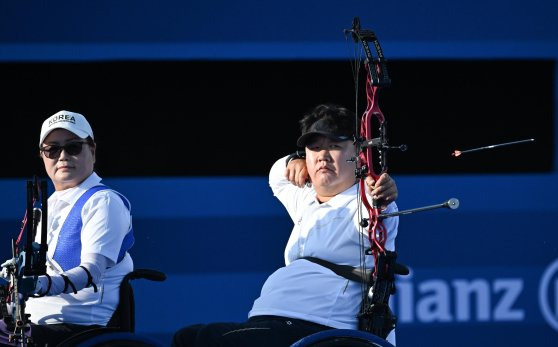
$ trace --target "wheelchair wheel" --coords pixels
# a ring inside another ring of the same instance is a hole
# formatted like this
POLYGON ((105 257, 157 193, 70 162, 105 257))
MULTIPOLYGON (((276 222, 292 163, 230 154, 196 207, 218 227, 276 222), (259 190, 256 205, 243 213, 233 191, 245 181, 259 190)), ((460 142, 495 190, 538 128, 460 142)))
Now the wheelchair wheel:
POLYGON ((332 329, 313 334, 302 339, 294 343, 289 347, 394 347, 391 343, 373 334, 357 330, 343 329, 332 329))

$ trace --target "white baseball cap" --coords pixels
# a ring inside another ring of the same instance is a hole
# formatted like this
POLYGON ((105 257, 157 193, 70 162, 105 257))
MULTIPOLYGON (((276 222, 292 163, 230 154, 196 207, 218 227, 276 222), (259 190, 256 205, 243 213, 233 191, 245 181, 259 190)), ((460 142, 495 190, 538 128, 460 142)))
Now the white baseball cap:
POLYGON ((43 123, 41 129, 39 147, 50 132, 56 129, 65 129, 84 139, 89 136, 93 139, 94 138, 92 129, 85 117, 81 114, 69 111, 62 110, 49 117, 43 123))

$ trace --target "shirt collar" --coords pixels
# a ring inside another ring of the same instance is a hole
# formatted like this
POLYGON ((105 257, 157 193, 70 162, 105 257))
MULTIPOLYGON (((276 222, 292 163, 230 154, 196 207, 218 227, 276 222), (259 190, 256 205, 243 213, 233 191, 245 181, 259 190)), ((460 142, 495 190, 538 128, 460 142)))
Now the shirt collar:
MULTIPOLYGON (((336 195, 326 202, 320 204, 322 206, 340 207, 344 206, 348 203, 354 199, 357 193, 357 184, 355 184, 350 187, 344 191, 336 195)), ((319 204, 319 202, 315 196, 313 203, 319 204)))
POLYGON ((49 203, 54 203, 60 200, 67 204, 73 205, 82 194, 90 188, 99 184, 102 180, 94 171, 90 176, 77 186, 60 191, 55 191, 49 199, 49 203))

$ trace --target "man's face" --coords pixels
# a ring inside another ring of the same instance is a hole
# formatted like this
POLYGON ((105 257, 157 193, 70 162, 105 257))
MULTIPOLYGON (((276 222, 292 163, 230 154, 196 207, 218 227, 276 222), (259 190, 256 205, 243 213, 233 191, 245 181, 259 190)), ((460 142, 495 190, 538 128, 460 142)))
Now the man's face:
POLYGON ((319 197, 328 199, 344 191, 355 183, 355 164, 349 160, 355 158, 355 148, 351 140, 336 142, 324 136, 316 136, 306 145, 306 157, 307 167, 311 181, 319 197))
POLYGON ((41 150, 41 157, 43 160, 46 172, 52 181, 56 190, 62 190, 74 187, 78 185, 86 179, 93 171, 95 159, 95 147, 87 144, 85 139, 80 138, 71 132, 64 129, 55 129, 45 139, 41 147, 47 149, 59 148, 59 146, 66 146, 70 145, 70 149, 55 151, 51 151, 52 154, 48 154, 41 150), (77 147, 81 147, 79 153, 75 154, 70 153, 77 147))

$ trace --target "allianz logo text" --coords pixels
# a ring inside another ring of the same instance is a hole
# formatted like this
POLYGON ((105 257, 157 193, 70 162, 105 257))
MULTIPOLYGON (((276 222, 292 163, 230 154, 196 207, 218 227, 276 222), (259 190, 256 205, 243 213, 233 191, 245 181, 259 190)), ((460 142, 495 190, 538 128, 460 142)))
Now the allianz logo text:
MULTIPOLYGON (((480 276, 459 276, 459 269, 454 269, 450 272, 442 270, 442 278, 423 276, 418 280, 412 277, 419 277, 420 268, 406 276, 397 277, 396 294, 391 297, 391 305, 400 324, 458 323, 471 323, 476 322, 497 323, 531 321, 535 320, 540 321, 538 310, 549 326, 558 332, 558 259, 542 270, 542 275, 533 281, 527 276, 523 277, 515 276, 497 276, 491 278, 490 274, 479 269, 480 276), (447 278, 448 273, 452 278, 447 278)), ((529 271, 533 276, 535 271, 529 271)))
POLYGON ((538 295, 540 310, 545 320, 554 330, 558 331, 558 258, 545 269, 540 281, 538 295))

